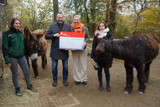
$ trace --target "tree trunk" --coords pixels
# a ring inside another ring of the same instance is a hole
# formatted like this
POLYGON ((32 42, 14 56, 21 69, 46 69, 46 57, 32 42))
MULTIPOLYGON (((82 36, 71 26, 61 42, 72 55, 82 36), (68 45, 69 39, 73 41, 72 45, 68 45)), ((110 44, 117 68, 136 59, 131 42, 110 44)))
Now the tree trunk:
POLYGON ((86 13, 87 25, 89 24, 89 18, 87 9, 86 4, 87 0, 84 0, 84 6, 86 13))
POLYGON ((98 2, 94 0, 90 0, 90 5, 91 5, 90 9, 92 22, 90 23, 89 24, 89 29, 91 37, 94 37, 95 27, 96 29, 95 17, 96 11, 95 13, 96 9, 95 11, 96 5, 94 5, 98 2))
POLYGON ((90 0, 91 8, 90 7, 91 12, 91 16, 93 21, 95 20, 95 2, 92 0, 90 0))
POLYGON ((110 17, 110 22, 109 26, 111 34, 114 35, 115 30, 116 26, 116 12, 117 4, 117 0, 111 0, 111 4, 110 17))
POLYGON ((59 10, 58 5, 58 0, 53 0, 53 6, 54 12, 54 16, 53 19, 55 23, 56 21, 56 17, 59 10))
POLYGON ((105 23, 108 25, 110 21, 109 22, 109 17, 110 5, 110 0, 106 0, 106 12, 105 16, 106 14, 105 23))

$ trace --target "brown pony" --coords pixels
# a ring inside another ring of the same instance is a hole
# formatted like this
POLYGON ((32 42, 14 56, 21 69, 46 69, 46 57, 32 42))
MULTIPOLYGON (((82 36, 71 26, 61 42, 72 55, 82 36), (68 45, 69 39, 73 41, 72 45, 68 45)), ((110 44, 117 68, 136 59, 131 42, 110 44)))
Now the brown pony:
POLYGON ((41 56, 42 62, 42 66, 43 70, 45 68, 47 64, 47 60, 46 56, 47 48, 48 44, 47 41, 44 36, 45 36, 46 30, 42 29, 39 29, 32 32, 29 28, 30 27, 26 26, 24 27, 24 31, 25 47, 25 55, 27 59, 29 67, 30 67, 29 60, 29 56, 31 59, 32 63, 32 67, 34 71, 34 74, 35 78, 38 78, 39 75, 38 70, 38 66, 37 62, 38 56, 41 56))
POLYGON ((148 82, 150 69, 150 64, 152 63, 153 59, 157 57, 159 50, 159 46, 158 41, 153 35, 149 34, 142 34, 140 35, 136 34, 138 35, 133 35, 133 36, 127 39, 114 41, 101 40, 101 42, 97 45, 95 53, 96 53, 97 57, 97 61, 98 65, 103 66, 101 67, 106 67, 110 66, 112 58, 116 58, 124 60, 124 64, 126 71, 126 86, 124 90, 124 93, 128 94, 129 93, 132 91, 133 73, 133 67, 135 67, 137 71, 137 76, 139 84, 138 94, 143 94, 145 90, 146 86, 144 84, 148 82))

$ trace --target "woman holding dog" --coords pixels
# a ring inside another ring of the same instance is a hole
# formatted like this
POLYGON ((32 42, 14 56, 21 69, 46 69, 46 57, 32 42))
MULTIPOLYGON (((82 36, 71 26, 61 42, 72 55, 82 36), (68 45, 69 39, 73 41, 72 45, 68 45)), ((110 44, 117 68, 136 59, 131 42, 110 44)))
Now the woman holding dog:
MULTIPOLYGON (((99 90, 102 91, 103 89, 102 74, 102 68, 98 66, 98 65, 94 59, 96 55, 95 56, 95 51, 96 47, 98 44, 98 43, 101 39, 112 40, 113 40, 112 36, 109 31, 109 27, 108 29, 105 23, 101 21, 101 22, 98 23, 97 30, 96 28, 95 34, 92 45, 91 57, 91 61, 95 69, 98 70, 98 74, 99 86, 99 90)), ((111 91, 110 82, 110 78, 109 67, 108 69, 104 68, 105 75, 106 79, 106 88, 109 93, 111 91)))

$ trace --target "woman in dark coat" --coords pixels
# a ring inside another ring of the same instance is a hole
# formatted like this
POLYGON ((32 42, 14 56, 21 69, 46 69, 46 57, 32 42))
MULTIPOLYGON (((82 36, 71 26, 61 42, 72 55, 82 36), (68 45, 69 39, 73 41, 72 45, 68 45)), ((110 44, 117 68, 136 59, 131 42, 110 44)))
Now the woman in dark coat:
MULTIPOLYGON (((96 30, 92 45, 91 58, 92 63, 95 69, 98 70, 98 74, 99 86, 99 90, 101 91, 103 90, 102 75, 102 68, 98 66, 98 65, 95 60, 96 55, 95 54, 95 50, 98 43, 101 39, 112 40, 113 40, 112 36, 109 31, 109 30, 104 22, 100 21, 102 22, 99 22, 99 23, 96 30)), ((110 84, 110 78, 109 67, 108 69, 104 68, 105 75, 106 79, 106 88, 109 93, 111 91, 110 84)))

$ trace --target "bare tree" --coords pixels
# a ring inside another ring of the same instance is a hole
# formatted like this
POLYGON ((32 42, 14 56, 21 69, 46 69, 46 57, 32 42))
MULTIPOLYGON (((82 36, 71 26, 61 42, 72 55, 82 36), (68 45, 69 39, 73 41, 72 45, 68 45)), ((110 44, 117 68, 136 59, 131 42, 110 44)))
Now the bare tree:
POLYGON ((136 34, 137 30, 138 22, 139 24, 140 15, 145 8, 146 8, 147 4, 147 0, 142 1, 144 0, 133 0, 133 4, 135 15, 136 13, 135 27, 133 34, 136 34), (140 9, 137 9, 137 7, 140 7, 140 9), (139 5, 141 6, 136 6, 139 5))

